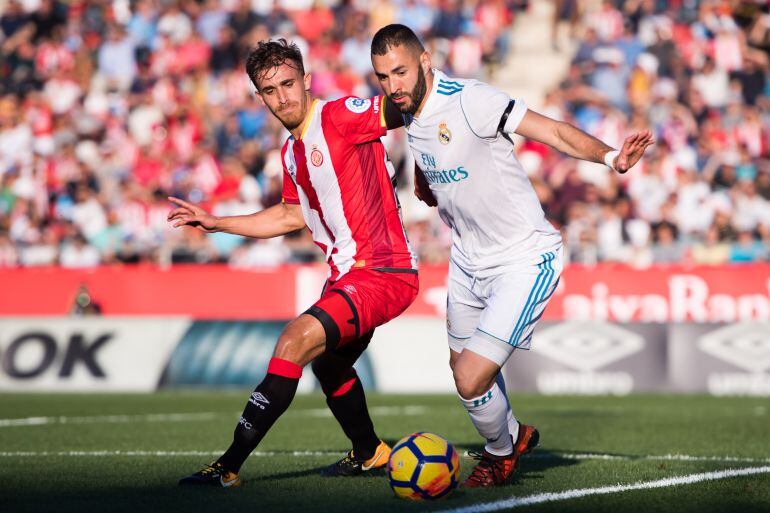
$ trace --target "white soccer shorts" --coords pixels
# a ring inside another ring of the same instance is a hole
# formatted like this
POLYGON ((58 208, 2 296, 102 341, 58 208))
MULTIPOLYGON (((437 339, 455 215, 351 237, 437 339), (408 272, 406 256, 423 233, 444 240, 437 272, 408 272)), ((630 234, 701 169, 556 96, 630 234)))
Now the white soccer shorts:
POLYGON ((562 249, 544 253, 537 265, 504 272, 487 277, 475 278, 450 261, 447 306, 447 329, 450 349, 459 353, 466 348, 489 359, 502 366, 516 348, 529 349, 533 331, 556 287, 562 270, 562 249))

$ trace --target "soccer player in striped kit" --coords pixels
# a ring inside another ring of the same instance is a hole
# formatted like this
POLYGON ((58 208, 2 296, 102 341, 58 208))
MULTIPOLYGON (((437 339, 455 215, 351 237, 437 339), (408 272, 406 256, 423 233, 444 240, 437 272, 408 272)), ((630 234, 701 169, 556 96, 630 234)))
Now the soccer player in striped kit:
POLYGON ((416 261, 405 232, 393 183, 394 170, 379 139, 390 128, 404 124, 399 109, 383 104, 384 96, 365 99, 350 97, 328 102, 313 99, 309 93, 311 78, 305 71, 298 47, 283 40, 260 42, 247 58, 247 72, 256 88, 257 96, 291 133, 281 152, 284 171, 282 203, 247 216, 215 217, 199 207, 176 198, 169 198, 178 206, 167 217, 176 227, 189 225, 205 232, 224 232, 259 238, 280 236, 308 226, 315 242, 325 254, 330 270, 321 298, 299 317, 288 323, 278 339, 264 379, 254 390, 236 426, 232 444, 219 459, 180 481, 180 485, 208 485, 228 487, 241 485, 239 474, 242 464, 293 399, 304 366, 311 362, 330 408, 354 447, 346 456, 325 470, 326 476, 354 475, 386 465, 391 448, 376 435, 367 409, 364 390, 352 366, 371 340, 374 328, 401 314, 414 300, 419 290, 416 261))
POLYGON ((630 135, 619 152, 572 126, 529 111, 525 103, 479 81, 451 78, 431 67, 430 57, 415 34, 405 25, 389 25, 376 32, 372 44, 372 66, 385 93, 403 113, 409 144, 417 164, 416 179, 418 197, 438 207, 440 217, 453 231, 448 285, 447 328, 451 367, 461 401, 486 444, 470 477, 462 485, 466 487, 485 487, 510 482, 521 456, 536 446, 540 435, 534 427, 519 423, 513 416, 500 370, 516 348, 528 349, 534 328, 557 285, 562 268, 562 240, 559 232, 547 221, 533 187, 515 155, 510 134, 515 133, 545 143, 573 157, 605 164, 622 173, 633 167, 653 140, 648 131, 630 135))

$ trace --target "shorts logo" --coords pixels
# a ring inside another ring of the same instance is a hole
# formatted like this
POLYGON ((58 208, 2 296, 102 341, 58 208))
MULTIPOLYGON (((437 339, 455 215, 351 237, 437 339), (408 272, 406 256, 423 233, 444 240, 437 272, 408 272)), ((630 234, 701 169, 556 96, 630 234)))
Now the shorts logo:
POLYGON ((354 113, 359 114, 364 112, 369 109, 371 103, 371 99, 365 99, 353 97, 349 97, 349 98, 345 100, 345 105, 348 110, 354 113))
POLYGON ((314 147, 311 153, 311 157, 310 159, 312 164, 316 167, 318 167, 322 165, 324 159, 322 154, 321 151, 314 147))
POLYGON ((439 124, 438 137, 439 143, 446 145, 451 142, 452 135, 445 122, 439 124))
POLYGON ((253 427, 252 423, 248 422, 244 417, 240 417, 239 422, 239 424, 244 426, 244 428, 248 430, 252 430, 254 428, 253 427))
POLYGON ((342 288, 349 294, 353 294, 357 293, 357 288, 356 290, 355 286, 348 284, 349 285, 344 285, 342 288))

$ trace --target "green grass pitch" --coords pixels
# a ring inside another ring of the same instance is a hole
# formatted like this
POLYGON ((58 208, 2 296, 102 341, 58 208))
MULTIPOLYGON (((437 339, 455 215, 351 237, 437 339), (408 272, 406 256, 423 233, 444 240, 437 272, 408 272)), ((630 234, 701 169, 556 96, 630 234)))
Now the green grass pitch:
MULTIPOLYGON (((765 398, 716 398, 701 396, 632 396, 623 398, 512 396, 512 404, 520 420, 537 425, 541 433, 541 447, 523 459, 516 481, 508 486, 485 490, 457 491, 441 501, 412 503, 395 499, 383 474, 354 478, 321 478, 318 470, 342 456, 348 443, 319 395, 298 396, 241 471, 245 486, 235 490, 178 488, 175 481, 212 459, 228 445, 233 427, 249 393, 245 391, 183 391, 148 395, 0 394, 0 512, 52 511, 167 512, 215 511, 262 512, 406 512, 452 510, 477 511, 481 503, 493 503, 487 511, 508 511, 495 501, 559 492, 656 481, 729 469, 766 468, 757 474, 652 489, 616 490, 612 493, 571 498, 554 495, 535 505, 515 507, 516 511, 667 512, 770 511, 770 401, 765 398)), ((449 439, 461 452, 482 447, 478 436, 455 396, 368 395, 378 435, 392 443, 413 431, 432 431, 449 439)), ((461 457, 462 477, 468 475, 474 460, 461 457)))

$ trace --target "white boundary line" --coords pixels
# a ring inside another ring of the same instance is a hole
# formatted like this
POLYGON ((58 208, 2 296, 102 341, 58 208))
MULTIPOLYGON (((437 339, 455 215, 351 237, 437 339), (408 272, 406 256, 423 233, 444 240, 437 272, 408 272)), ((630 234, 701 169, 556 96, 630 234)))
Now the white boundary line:
MULTIPOLYGON (((197 413, 169 413, 91 416, 64 416, 34 417, 7 419, 0 419, 0 428, 6 427, 37 426, 63 424, 83 424, 157 422, 177 422, 206 421, 224 418, 232 414, 226 412, 201 412, 197 413)), ((417 405, 409 405, 405 406, 387 406, 373 407, 368 410, 372 416, 414 416, 426 413, 428 408, 417 405)), ((308 409, 288 410, 287 415, 295 415, 324 418, 333 416, 329 408, 312 408, 308 409)), ((236 418, 241 412, 233 412, 232 415, 236 418)))
POLYGON ((533 505, 574 499, 588 496, 618 493, 635 490, 643 490, 692 484, 705 481, 710 481, 750 475, 766 474, 770 473, 770 466, 730 469, 719 471, 694 474, 652 481, 642 482, 626 485, 619 485, 594 488, 575 489, 562 492, 535 494, 518 498, 514 497, 507 499, 463 507, 436 511, 432 513, 484 513, 533 505))
POLYGON ((0 419, 0 427, 38 426, 56 424, 88 424, 111 423, 156 422, 171 422, 202 421, 215 419, 219 414, 212 412, 203 412, 199 413, 172 413, 150 414, 126 415, 80 416, 70 416, 32 417, 12 419, 0 419))
POLYGON ((751 458, 727 456, 698 456, 678 454, 652 455, 619 455, 588 453, 540 453, 536 452, 526 457, 537 459, 555 459, 590 460, 629 461, 682 461, 705 462, 725 462, 748 463, 770 463, 770 458, 751 458))

